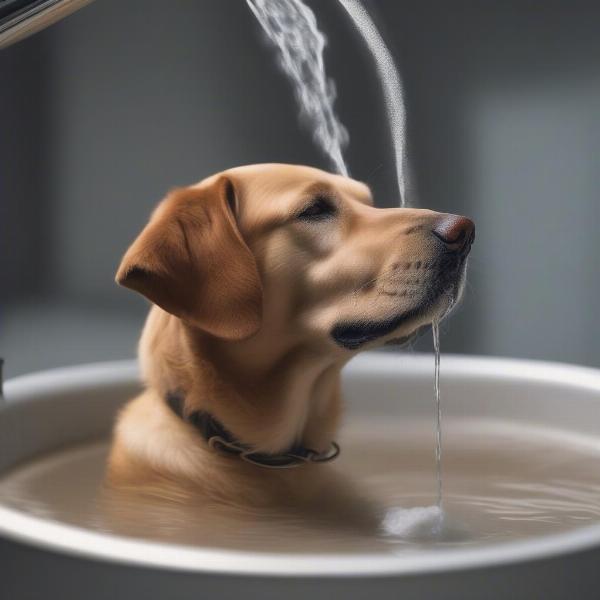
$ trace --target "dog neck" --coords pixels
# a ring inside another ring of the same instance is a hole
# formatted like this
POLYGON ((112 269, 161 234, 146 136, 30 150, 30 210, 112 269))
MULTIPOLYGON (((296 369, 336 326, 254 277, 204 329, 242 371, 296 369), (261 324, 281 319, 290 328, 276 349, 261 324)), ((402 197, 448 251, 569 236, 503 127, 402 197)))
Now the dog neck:
POLYGON ((198 410, 210 413, 240 440, 262 453, 278 453, 298 443, 322 453, 329 448, 337 430, 340 414, 340 371, 343 364, 324 353, 299 342, 291 342, 273 331, 264 331, 250 339, 239 342, 228 342, 211 337, 157 308, 152 308, 140 345, 140 358, 145 379, 160 399, 176 389, 185 399, 185 411, 190 414, 198 410))

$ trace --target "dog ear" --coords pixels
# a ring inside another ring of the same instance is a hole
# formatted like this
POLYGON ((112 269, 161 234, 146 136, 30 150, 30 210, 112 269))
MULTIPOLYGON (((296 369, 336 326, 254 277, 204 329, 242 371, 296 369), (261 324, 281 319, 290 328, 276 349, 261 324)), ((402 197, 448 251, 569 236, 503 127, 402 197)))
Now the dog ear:
POLYGON ((262 288, 255 259, 239 232, 231 207, 235 202, 235 192, 232 182, 226 177, 221 177, 213 183, 195 188, 174 189, 158 207, 147 225, 125 254, 116 276, 117 283, 140 293, 166 311, 215 336, 232 340, 244 339, 254 334, 260 328, 262 317, 262 288))

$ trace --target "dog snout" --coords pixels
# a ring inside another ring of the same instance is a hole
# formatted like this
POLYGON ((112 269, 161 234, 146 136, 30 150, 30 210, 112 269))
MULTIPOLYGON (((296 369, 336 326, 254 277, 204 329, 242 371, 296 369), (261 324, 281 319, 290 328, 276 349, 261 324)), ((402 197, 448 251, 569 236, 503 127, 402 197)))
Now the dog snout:
POLYGON ((475 226, 472 220, 464 216, 452 215, 448 214, 441 217, 435 222, 432 231, 433 235, 443 242, 448 249, 457 252, 467 252, 474 240, 475 234, 475 226))

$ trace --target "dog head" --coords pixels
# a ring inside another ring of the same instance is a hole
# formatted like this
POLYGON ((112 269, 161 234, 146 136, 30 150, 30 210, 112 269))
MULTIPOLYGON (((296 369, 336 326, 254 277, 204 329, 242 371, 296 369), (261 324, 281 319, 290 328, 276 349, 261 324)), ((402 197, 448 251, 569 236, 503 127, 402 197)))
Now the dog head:
POLYGON ((444 316, 461 296, 467 258, 474 236, 474 225, 469 219, 420 209, 374 207, 369 189, 363 183, 308 167, 276 164, 265 164, 235 168, 209 178, 196 185, 171 192, 155 211, 150 222, 126 253, 117 274, 117 282, 141 293, 154 303, 191 326, 219 339, 238 341, 264 336, 279 343, 303 343, 342 356, 394 340, 407 340, 418 328, 444 316))

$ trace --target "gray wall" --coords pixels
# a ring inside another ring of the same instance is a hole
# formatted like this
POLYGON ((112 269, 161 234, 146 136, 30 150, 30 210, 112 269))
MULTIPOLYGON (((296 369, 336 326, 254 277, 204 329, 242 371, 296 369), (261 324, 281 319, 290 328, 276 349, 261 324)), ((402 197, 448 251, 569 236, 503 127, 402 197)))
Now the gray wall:
MULTIPOLYGON (((328 167, 304 130, 299 127, 291 91, 243 0, 127 0, 99 0, 44 32, 0 52, 0 109, 3 119, 0 140, 0 298, 4 304, 0 324, 0 353, 8 359, 8 374, 63 364, 132 355, 146 306, 142 300, 112 284, 113 274, 123 251, 144 222, 153 205, 169 187, 189 183, 231 165, 267 161, 300 162, 328 167)), ((461 309, 444 327, 443 350, 562 360, 600 366, 600 328, 594 311, 598 292, 599 152, 600 58, 600 6, 593 2, 460 1, 382 0, 369 4, 397 58, 406 85, 410 140, 419 206, 474 216, 478 229, 467 296, 461 309)), ((353 175, 372 184, 379 206, 395 205, 394 169, 378 85, 370 58, 336 2, 312 2, 322 28, 330 38, 326 59, 339 91, 338 109, 352 136, 347 155, 353 175)))

